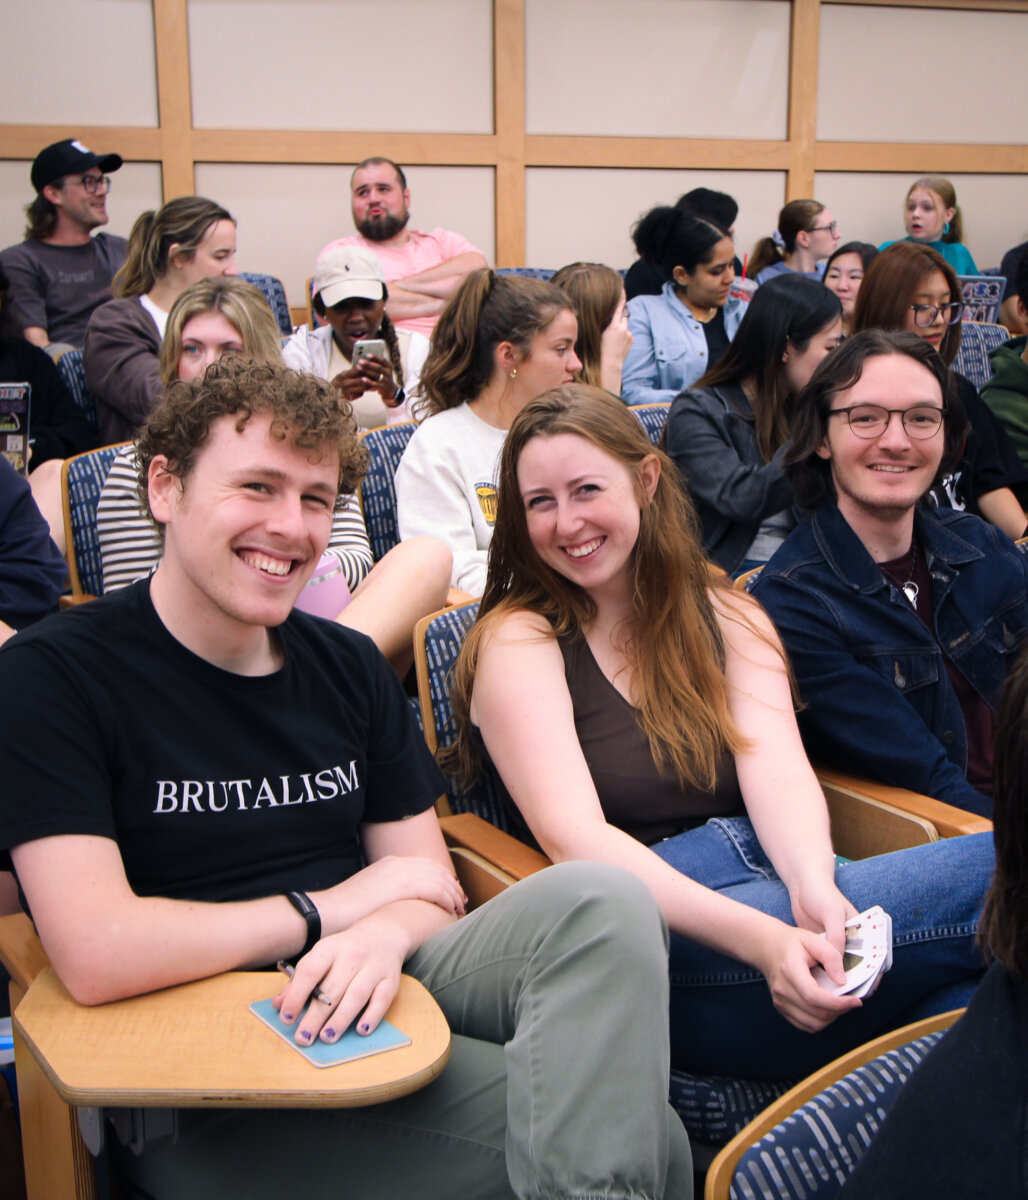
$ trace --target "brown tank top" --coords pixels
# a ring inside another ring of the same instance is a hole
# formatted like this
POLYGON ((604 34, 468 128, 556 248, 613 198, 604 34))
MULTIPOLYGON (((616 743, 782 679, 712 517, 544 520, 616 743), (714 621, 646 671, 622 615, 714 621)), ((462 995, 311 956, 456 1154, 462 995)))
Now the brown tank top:
POLYGON ((572 701, 576 731, 607 821, 649 845, 717 817, 742 815, 744 808, 732 754, 725 752, 720 759, 714 791, 684 791, 671 773, 660 773, 653 761, 647 740, 637 723, 635 710, 604 675, 584 638, 558 639, 565 666, 565 673, 572 701))

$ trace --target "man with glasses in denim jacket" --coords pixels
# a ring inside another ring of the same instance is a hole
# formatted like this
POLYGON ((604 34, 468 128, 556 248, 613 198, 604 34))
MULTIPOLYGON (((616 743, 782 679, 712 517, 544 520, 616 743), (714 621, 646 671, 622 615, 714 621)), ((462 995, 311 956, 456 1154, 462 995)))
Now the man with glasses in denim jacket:
POLYGON ((806 746, 813 759, 987 815, 991 809, 993 718, 1003 681, 1028 628, 1028 563, 1008 537, 976 516, 920 504, 941 471, 959 455, 967 426, 950 372, 932 348, 914 334, 868 330, 851 337, 819 366, 795 405, 785 469, 798 505, 812 514, 789 536, 758 577, 753 592, 773 618, 789 654, 803 708, 798 715, 806 746))
POLYGON ((94 236, 92 231, 109 221, 105 203, 112 183, 108 173, 119 170, 124 160, 116 154, 97 155, 76 139, 67 139, 45 148, 36 158, 31 169, 31 181, 38 195, 27 207, 26 241, 0 252, 0 261, 11 285, 8 299, 14 310, 16 322, 26 339, 42 348, 54 344, 81 347, 85 331, 91 312, 111 297, 111 281, 126 258, 126 239, 103 232, 94 236))

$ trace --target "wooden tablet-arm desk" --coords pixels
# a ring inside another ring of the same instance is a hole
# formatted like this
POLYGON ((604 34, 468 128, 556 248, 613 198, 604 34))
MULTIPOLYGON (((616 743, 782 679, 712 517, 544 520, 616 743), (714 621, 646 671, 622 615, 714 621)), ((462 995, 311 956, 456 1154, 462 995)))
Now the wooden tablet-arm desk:
POLYGON ((0 917, 0 956, 12 975, 11 996, 25 1172, 29 1200, 93 1200, 95 1189, 93 1155, 103 1147, 105 1114, 111 1118, 121 1140, 132 1147, 173 1130, 175 1107, 344 1108, 386 1101, 419 1089, 440 1074, 450 1054, 450 1032, 442 1012, 422 985, 406 975, 387 1018, 411 1038, 411 1046, 320 1070, 271 1032, 248 1011, 248 1004, 279 992, 284 978, 275 972, 234 972, 97 1007, 80 1006, 71 998, 51 968, 27 916, 0 917))

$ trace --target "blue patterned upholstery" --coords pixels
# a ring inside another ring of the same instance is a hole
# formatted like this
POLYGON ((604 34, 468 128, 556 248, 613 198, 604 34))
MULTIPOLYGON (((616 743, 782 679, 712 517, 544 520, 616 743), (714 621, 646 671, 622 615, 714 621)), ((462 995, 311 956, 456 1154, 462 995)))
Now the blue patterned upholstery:
POLYGON ((83 364, 83 349, 73 349, 61 354, 56 360, 56 366, 74 401, 85 413, 88 422, 93 431, 99 432, 95 405, 92 397, 87 388, 83 364))
POLYGON ((1009 331, 1002 325, 966 321, 961 323, 961 346, 952 365, 954 370, 970 379, 979 390, 993 375, 990 353, 1008 340, 1010 336, 1009 331))
MULTIPOLYGON (((670 1098, 692 1138, 714 1146, 728 1141, 772 1101, 793 1086, 792 1082, 771 1083, 696 1076, 673 1070, 669 1090, 670 1098)), ((424 630, 424 655, 416 644, 416 661, 426 739, 433 750, 453 744, 456 733, 449 691, 449 678, 469 629, 477 618, 479 601, 446 610, 431 618, 424 630)), ((447 794, 454 813, 472 812, 516 837, 531 837, 506 805, 501 785, 493 772, 485 771, 470 789, 451 777, 447 777, 447 794)))
POLYGON ((240 277, 260 290, 267 300, 281 332, 288 337, 293 331, 293 326, 284 286, 278 278, 270 275, 240 272, 240 277))
POLYGON ((654 403, 634 406, 629 406, 629 411, 633 413, 643 425, 652 444, 656 447, 660 448, 664 428, 666 424, 670 408, 670 403, 654 403))
POLYGON ((737 1165, 729 1194, 735 1200, 826 1200, 835 1197, 864 1154, 910 1075, 944 1034, 945 1030, 925 1036, 884 1054, 859 1067, 803 1105, 747 1150, 737 1165))
POLYGON ((90 594, 100 596, 103 592, 103 580, 100 544, 96 527, 96 512, 99 496, 118 449, 117 445, 107 446, 72 457, 66 461, 62 470, 62 489, 66 493, 71 526, 68 541, 68 554, 73 594, 90 594))
POLYGON ((555 273, 554 269, 523 267, 510 267, 508 268, 495 268, 495 274, 501 277, 512 276, 517 277, 538 279, 549 281, 555 273))
POLYGON ((406 422, 362 432, 359 439, 369 454, 369 466, 361 485, 359 495, 374 560, 378 561, 399 542, 395 480, 396 469, 417 424, 413 422, 406 422))

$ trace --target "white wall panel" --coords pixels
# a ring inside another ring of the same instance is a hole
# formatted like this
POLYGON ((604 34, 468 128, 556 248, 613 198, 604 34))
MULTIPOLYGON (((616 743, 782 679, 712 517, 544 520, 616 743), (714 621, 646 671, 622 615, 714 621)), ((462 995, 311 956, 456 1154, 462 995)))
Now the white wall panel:
POLYGON ((487 0, 292 0, 188 0, 193 121, 197 128, 236 128, 427 131, 492 133, 492 7, 487 0))
MULTIPOLYGON (((77 125, 130 125, 156 127, 158 121, 153 16, 150 0, 2 0, 3 84, 0 94, 0 123, 68 124, 71 137, 77 125)), ((116 147, 96 146, 97 151, 116 147)))
POLYGON ((1004 96, 1023 76, 1025 46, 1028 42, 1028 13, 1016 13, 829 4, 822 5, 817 136, 822 140, 1023 143, 1026 119, 1021 105, 1005 102, 1004 96))
POLYGON ((640 216, 657 204, 671 204, 682 194, 700 185, 729 193, 739 202, 740 212, 736 224, 736 246, 741 259, 756 240, 771 230, 783 201, 785 181, 783 172, 630 170, 622 169, 530 168, 527 173, 527 265, 554 268, 576 260, 604 262, 618 269, 626 268, 637 258, 629 231, 640 216))
MULTIPOLYGON (((980 268, 998 266, 1004 252, 1028 239, 1028 175, 958 175, 948 176, 955 187, 964 218, 965 241, 980 268)), ((903 201, 916 175, 860 173, 818 173, 816 180, 816 197, 829 205, 839 223, 843 241, 862 240, 876 244, 905 236, 903 224, 903 201)))
MULTIPOLYGON (((270 273, 283 280, 291 306, 305 304, 305 280, 312 274, 316 256, 327 242, 353 233, 349 185, 352 165, 328 166, 200 163, 196 171, 197 192, 225 205, 237 220, 239 226, 237 259, 240 270, 270 273)), ((494 174, 491 168, 416 167, 406 172, 412 195, 411 225, 428 231, 439 226, 463 232, 492 261, 494 254, 494 174)))
POLYGON ((528 134, 570 134, 614 136, 785 138, 787 129, 789 28, 790 6, 770 0, 552 0, 526 0, 526 125, 528 134))

